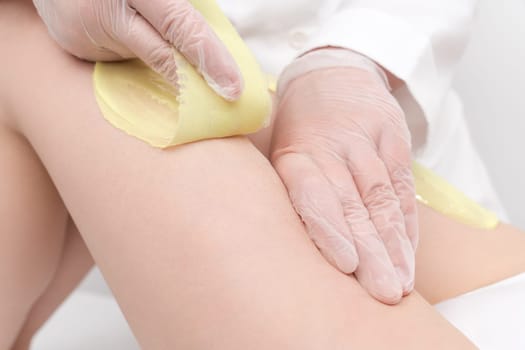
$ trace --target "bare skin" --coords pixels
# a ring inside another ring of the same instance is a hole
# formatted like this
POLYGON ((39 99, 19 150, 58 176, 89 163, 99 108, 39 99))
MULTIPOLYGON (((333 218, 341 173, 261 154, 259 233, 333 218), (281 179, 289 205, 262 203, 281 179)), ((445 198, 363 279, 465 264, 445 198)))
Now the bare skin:
POLYGON ((37 331, 41 328, 67 296, 71 293, 94 264, 93 260, 81 236, 72 221, 70 219, 68 226, 60 261, 52 279, 47 286, 45 290, 37 300, 32 304, 31 309, 27 314, 24 324, 18 333, 16 340, 11 348, 14 350, 25 350, 29 349, 32 340, 37 331))
MULTIPOLYGON (((436 313, 417 292, 395 307, 385 306, 372 299, 351 276, 342 275, 326 262, 308 239, 303 227, 289 202, 284 188, 267 160, 246 138, 233 138, 201 142, 165 151, 153 149, 109 126, 100 115, 92 95, 91 76, 92 66, 75 60, 62 53, 48 38, 28 2, 7 1, 0 4, 0 38, 11 55, 0 58, 2 66, 11 68, 0 73, 0 118, 4 137, 0 138, 1 148, 15 147, 20 154, 1 176, 14 181, 11 188, 22 189, 25 174, 37 174, 47 181, 44 207, 55 200, 57 228, 46 230, 47 244, 38 246, 47 264, 40 264, 48 277, 43 282, 29 277, 18 289, 36 291, 14 302, 6 296, 0 302, 19 306, 5 319, 0 319, 0 326, 3 331, 15 315, 26 315, 48 286, 58 268, 69 213, 77 224, 88 247, 107 280, 142 347, 146 349, 182 348, 193 349, 222 348, 285 348, 290 349, 349 348, 472 348, 468 341, 436 313), (34 160, 26 164, 19 160, 28 158, 34 160)), ((415 287, 422 290, 427 286, 426 297, 434 302, 447 296, 446 290, 436 294, 431 284, 438 278, 425 273, 425 260, 430 269, 445 261, 443 257, 426 258, 440 244, 436 222, 447 220, 421 209, 422 223, 426 214, 435 233, 422 240, 418 258, 419 273, 415 287)), ((501 269, 454 290, 452 294, 483 285, 525 270, 524 260, 514 259, 501 269)), ((0 224, 1 232, 12 232, 23 220, 14 220, 28 212, 6 204, 1 216, 11 219, 0 224)), ((6 281, 24 273, 23 267, 11 262, 12 271, 6 272, 6 281)), ((53 225, 43 224, 22 230, 22 234, 53 225)), ((450 271, 443 267, 441 277, 443 282, 450 271)), ((13 336, 6 348, 19 333, 13 328, 13 336)), ((2 235, 1 239, 11 240, 13 235, 2 235)), ((458 246, 457 263, 463 253, 458 246)), ((516 236, 513 242, 524 243, 516 236)))

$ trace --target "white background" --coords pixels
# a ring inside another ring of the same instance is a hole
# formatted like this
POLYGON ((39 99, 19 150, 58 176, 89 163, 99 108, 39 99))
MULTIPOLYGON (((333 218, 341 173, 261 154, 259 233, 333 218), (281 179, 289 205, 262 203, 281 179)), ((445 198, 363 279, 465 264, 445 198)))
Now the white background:
POLYGON ((478 25, 457 74, 455 85, 463 99, 468 122, 475 142, 482 157, 488 166, 491 177, 513 224, 525 230, 525 153, 525 1, 515 0, 484 0, 480 9, 478 25))

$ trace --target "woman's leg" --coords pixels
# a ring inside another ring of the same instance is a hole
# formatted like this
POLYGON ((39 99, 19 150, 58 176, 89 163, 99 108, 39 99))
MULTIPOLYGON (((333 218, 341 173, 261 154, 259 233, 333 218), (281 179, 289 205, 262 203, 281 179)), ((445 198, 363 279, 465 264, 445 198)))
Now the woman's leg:
POLYGON ((67 218, 67 214, 62 202, 42 165, 25 140, 17 134, 0 124, 0 297, 0 349, 8 349, 14 340, 33 304, 45 290, 57 268, 64 240, 67 218))
MULTIPOLYGON (((464 226, 420 204, 419 209, 421 231, 420 236, 420 244, 416 258, 417 265, 416 290, 431 304, 462 294, 520 273, 525 272, 525 257, 522 253, 525 248, 525 234, 508 225, 501 225, 495 230, 479 230, 464 226)), ((23 350, 28 349, 32 337, 78 283, 92 264, 92 259, 82 239, 74 226, 70 226, 64 247, 63 256, 56 274, 44 294, 38 299, 28 316, 25 324, 12 350, 23 350)))
POLYGON ((102 118, 93 99, 91 80, 92 66, 80 63, 64 55, 51 44, 33 13, 26 13, 13 22, 12 11, 20 10, 19 1, 0 2, 0 24, 7 40, 3 43, 11 56, 0 58, 10 70, 1 72, 9 88, 3 96, 19 127, 42 159, 93 255, 119 302, 139 341, 145 349, 181 348, 186 349, 259 349, 380 348, 471 348, 470 343, 445 321, 416 293, 396 307, 385 306, 370 298, 353 278, 339 273, 326 262, 306 236, 302 225, 290 204, 285 190, 268 162, 245 138, 232 138, 200 142, 165 151, 153 149, 109 126, 102 118), (19 45, 29 41, 34 45, 19 45))
POLYGON ((415 288, 420 293, 431 303, 436 303, 521 273, 525 272, 525 233, 508 225, 502 224, 494 230, 486 230, 471 228, 444 216, 420 204, 418 213, 420 224, 420 242, 416 257, 416 279, 415 288))
POLYGON ((93 265, 93 260, 87 248, 74 223, 69 219, 65 242, 59 265, 52 280, 45 291, 34 304, 30 311, 22 328, 11 350, 25 350, 29 349, 31 341, 34 335, 53 313, 56 309, 73 290, 79 283, 93 265))

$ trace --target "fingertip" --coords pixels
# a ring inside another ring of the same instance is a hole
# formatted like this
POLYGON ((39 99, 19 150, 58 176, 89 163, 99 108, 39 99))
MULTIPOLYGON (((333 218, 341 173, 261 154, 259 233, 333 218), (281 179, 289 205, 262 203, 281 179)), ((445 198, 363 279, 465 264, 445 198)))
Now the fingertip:
POLYGON ((413 289, 415 281, 415 254, 407 237, 401 241, 402 243, 400 249, 397 254, 391 255, 392 258, 394 258, 394 267, 396 275, 402 287, 404 295, 409 294, 413 289))
POLYGON ((407 284, 403 289, 403 297, 410 295, 413 291, 415 286, 415 281, 413 280, 407 284))
POLYGON ((229 101, 234 101, 239 99, 244 89, 244 80, 239 65, 225 46, 217 40, 217 42, 206 46, 206 49, 199 53, 198 63, 197 67, 210 87, 220 96, 229 101), (207 52, 210 57, 213 53, 213 60, 205 55, 207 52), (210 50, 215 47, 213 51, 210 50))
POLYGON ((392 267, 385 269, 381 272, 377 271, 375 273, 371 271, 366 271, 361 265, 356 272, 356 277, 361 284, 368 292, 372 297, 381 302, 388 305, 394 305, 400 302, 403 296, 403 286, 392 267))
MULTIPOLYGON (((313 240, 323 256, 333 267, 346 274, 350 274, 356 271, 359 264, 359 258, 355 249, 352 245, 346 245, 342 248, 337 249, 331 248, 326 243, 322 243, 318 240, 313 240)), ((315 237, 318 235, 312 235, 311 233, 311 237, 315 237)))
POLYGON ((409 271, 409 269, 404 267, 396 267, 396 272, 402 285, 403 295, 408 295, 413 290, 414 284, 414 277, 412 271, 409 271))
POLYGON ((203 72, 203 76, 208 84, 215 92, 226 100, 232 102, 238 100, 241 96, 244 89, 244 81, 241 74, 238 72, 233 71, 228 73, 215 76, 203 72))
POLYGON ((403 290, 400 284, 392 285, 379 291, 369 291, 372 296, 379 301, 385 304, 390 305, 395 305, 399 303, 403 297, 403 290))
POLYGON ((344 252, 340 254, 338 259, 336 259, 337 268, 346 274, 350 274, 354 272, 357 268, 359 263, 359 259, 353 247, 348 249, 344 252))

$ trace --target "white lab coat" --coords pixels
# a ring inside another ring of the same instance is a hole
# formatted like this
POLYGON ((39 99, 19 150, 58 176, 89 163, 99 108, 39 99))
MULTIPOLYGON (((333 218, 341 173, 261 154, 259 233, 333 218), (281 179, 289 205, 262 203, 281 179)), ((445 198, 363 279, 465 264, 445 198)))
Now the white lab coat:
POLYGON ((447 179, 476 201, 506 218, 505 213, 492 187, 486 170, 472 143, 464 119, 461 101, 451 85, 454 70, 467 43, 478 2, 474 0, 284 0, 217 0, 220 5, 258 59, 265 71, 278 76, 285 66, 299 55, 313 48, 330 45, 348 48, 368 56, 405 82, 405 86, 393 92, 406 114, 413 141, 415 158, 447 179))

